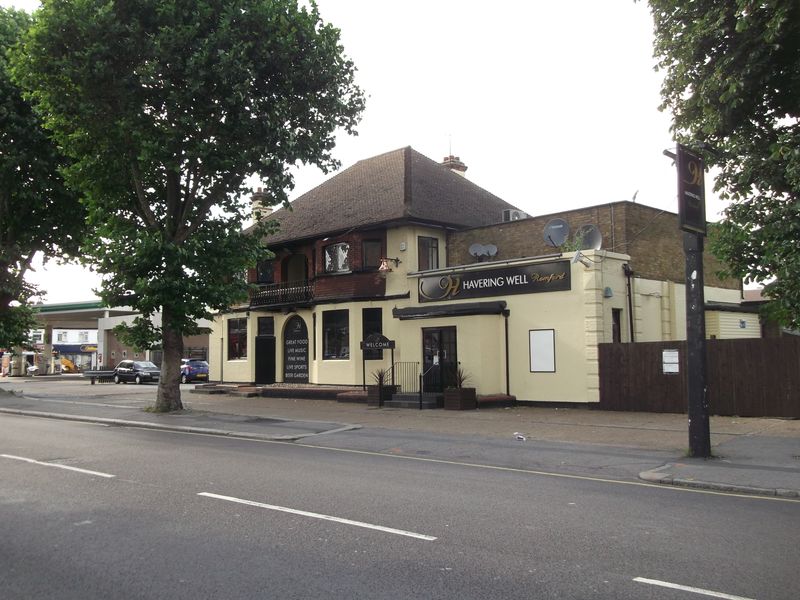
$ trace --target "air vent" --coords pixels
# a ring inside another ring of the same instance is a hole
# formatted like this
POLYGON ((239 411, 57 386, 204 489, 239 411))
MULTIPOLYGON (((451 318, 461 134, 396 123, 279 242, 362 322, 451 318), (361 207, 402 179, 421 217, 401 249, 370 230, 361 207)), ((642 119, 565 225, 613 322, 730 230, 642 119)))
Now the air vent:
POLYGON ((507 222, 519 220, 527 218, 527 214, 521 211, 513 209, 504 209, 502 212, 502 218, 503 222, 507 222))

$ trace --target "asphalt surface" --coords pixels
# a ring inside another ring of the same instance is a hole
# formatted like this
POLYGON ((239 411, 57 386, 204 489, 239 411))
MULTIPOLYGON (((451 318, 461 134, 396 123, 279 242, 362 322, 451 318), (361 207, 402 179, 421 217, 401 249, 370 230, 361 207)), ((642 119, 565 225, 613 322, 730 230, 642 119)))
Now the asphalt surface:
MULTIPOLYGON (((702 595, 744 600, 794 599, 799 585, 795 559, 800 503, 788 499, 709 493, 626 480, 613 480, 471 464, 428 457, 317 446, 308 443, 368 432, 371 428, 304 438, 297 442, 250 439, 3 414, 0 456, 0 597, 11 599, 172 598, 176 599, 335 598, 394 599, 577 598, 674 600, 702 595)), ((405 453, 417 445, 436 443, 436 433, 397 431, 387 445, 410 433, 405 453)), ((126 391, 131 402, 146 398, 147 392, 126 391)), ((496 439, 495 452, 501 452, 504 440, 496 439)))
POLYGON ((317 446, 384 453, 423 459, 435 459, 619 479, 639 479, 654 483, 734 493, 800 498, 800 420, 711 417, 713 459, 686 458, 687 423, 684 415, 640 413, 617 413, 591 410, 526 407, 457 411, 372 408, 362 405, 330 401, 195 394, 191 384, 182 386, 185 411, 175 414, 153 414, 143 410, 155 399, 155 385, 93 385, 78 377, 12 378, 0 381, 0 412, 114 424, 269 440, 292 441, 317 446))

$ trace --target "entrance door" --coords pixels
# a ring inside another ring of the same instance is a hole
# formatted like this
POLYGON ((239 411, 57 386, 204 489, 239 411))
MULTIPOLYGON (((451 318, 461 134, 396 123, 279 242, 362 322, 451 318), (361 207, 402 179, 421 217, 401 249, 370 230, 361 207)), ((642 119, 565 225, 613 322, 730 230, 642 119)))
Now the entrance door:
POLYGON ((456 327, 444 327, 442 328, 423 328, 423 366, 425 391, 432 392, 442 392, 445 387, 453 386, 455 379, 455 374, 458 364, 456 349, 456 327))
POLYGON ((261 335, 255 337, 255 384, 271 384, 276 382, 276 371, 275 367, 276 357, 276 340, 275 336, 261 335))

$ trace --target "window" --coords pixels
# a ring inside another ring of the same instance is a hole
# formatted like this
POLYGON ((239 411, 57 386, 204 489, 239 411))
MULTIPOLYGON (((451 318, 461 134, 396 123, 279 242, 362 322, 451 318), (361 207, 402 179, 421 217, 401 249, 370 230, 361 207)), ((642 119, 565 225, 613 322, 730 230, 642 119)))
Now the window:
MULTIPOLYGON (((375 334, 382 334, 382 308, 363 308, 362 314, 363 340, 369 336, 375 334)), ((383 359, 383 350, 364 350, 364 360, 378 360, 383 359)))
POLYGON ((228 360, 232 360, 243 359, 247 357, 247 318, 235 318, 228 320, 228 360))
POLYGON ((345 243, 337 243, 325 247, 324 252, 324 271, 328 273, 350 272, 349 249, 349 244, 345 243))
POLYGON ((424 270, 439 269, 438 240, 439 239, 431 237, 421 237, 418 238, 418 259, 419 263, 418 267, 420 271, 424 270))
POLYGON ((68 342, 67 341, 67 332, 57 332, 57 342, 62 343, 68 342))
POLYGON ((372 268, 376 268, 380 266, 381 250, 381 240, 364 240, 362 244, 362 265, 364 269, 372 268))
POLYGON ((274 317, 258 317, 257 328, 258 336, 274 336, 275 332, 274 323, 274 317))
POLYGON ((349 310, 334 310, 323 312, 323 359, 349 359, 349 310))
POLYGON ((258 261, 256 271, 257 283, 262 284, 270 284, 274 283, 274 269, 272 260, 258 261))
POLYGON ((80 331, 78 335, 78 341, 82 343, 85 343, 89 341, 89 335, 88 331, 80 331))
POLYGON ((31 339, 33 343, 42 343, 43 339, 43 333, 40 331, 33 331, 31 339))
POLYGON ((612 343, 621 343, 621 316, 622 310, 617 308, 612 308, 612 343))

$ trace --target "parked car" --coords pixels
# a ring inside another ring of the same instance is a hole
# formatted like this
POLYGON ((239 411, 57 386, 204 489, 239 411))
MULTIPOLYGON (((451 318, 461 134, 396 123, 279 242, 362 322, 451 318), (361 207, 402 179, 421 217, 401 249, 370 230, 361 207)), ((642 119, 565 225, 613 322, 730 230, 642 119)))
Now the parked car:
POLYGON ((208 381, 209 366, 207 361, 198 359, 182 359, 181 372, 181 376, 180 377, 181 383, 186 383, 199 380, 202 381, 208 381))
POLYGON ((114 382, 118 384, 129 381, 133 381, 137 384, 148 382, 158 382, 160 377, 160 368, 150 361, 143 361, 123 360, 118 364, 114 370, 114 382))

